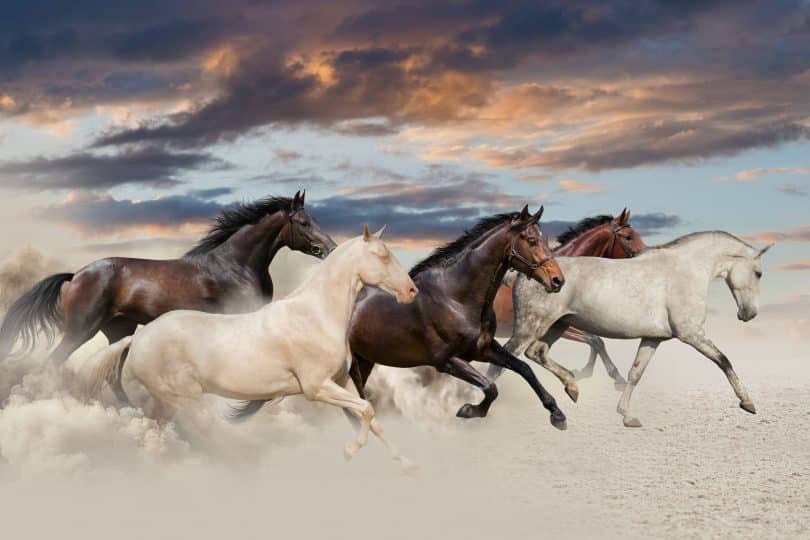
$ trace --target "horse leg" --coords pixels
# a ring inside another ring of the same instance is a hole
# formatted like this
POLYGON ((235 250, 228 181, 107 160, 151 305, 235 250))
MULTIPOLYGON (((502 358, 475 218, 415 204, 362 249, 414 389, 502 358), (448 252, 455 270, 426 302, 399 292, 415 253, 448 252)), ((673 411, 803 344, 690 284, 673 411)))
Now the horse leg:
POLYGON ((590 343, 588 334, 570 326, 561 337, 565 339, 589 345, 590 353, 588 361, 582 369, 572 372, 577 380, 592 377, 598 350, 590 343))
POLYGON ((62 302, 64 318, 64 335, 58 346, 51 353, 48 360, 53 365, 59 365, 68 359, 72 353, 97 334, 108 315, 108 303, 105 297, 105 290, 99 287, 96 282, 86 282, 76 279, 64 293, 62 302))
POLYGON ((514 356, 506 350, 496 341, 492 341, 490 346, 486 349, 478 360, 492 363, 515 372, 522 376, 530 385, 538 396, 544 406, 550 413, 550 420, 553 426, 564 431, 567 427, 565 415, 558 407, 554 398, 549 394, 536 377, 534 373, 528 364, 514 356))
POLYGON ((457 357, 452 357, 444 363, 437 366, 438 370, 451 375, 455 377, 480 388, 484 393, 484 398, 479 404, 475 405, 469 403, 462 406, 457 412, 457 416, 463 418, 486 417, 492 402, 498 397, 498 391, 495 383, 481 373, 469 364, 469 362, 457 357))
MULTIPOLYGON (((535 329, 527 322, 525 318, 515 318, 512 335, 504 346, 505 350, 514 356, 518 356, 524 352, 531 342, 536 334, 535 329)), ((502 374, 503 366, 493 363, 488 369, 487 376, 494 381, 502 374)))
POLYGON ((729 360, 714 344, 711 340, 702 334, 688 337, 690 338, 678 337, 684 342, 690 345, 705 356, 714 362, 725 374, 736 395, 740 400, 739 407, 752 414, 756 414, 756 410, 754 405, 750 398, 748 393, 741 383, 729 360))
POLYGON ((370 375, 375 365, 374 363, 367 360, 363 357, 355 353, 352 353, 352 362, 350 372, 351 378, 353 381, 358 394, 361 398, 366 399, 364 389, 370 375))
POLYGON ((617 408, 617 412, 623 416, 623 424, 627 427, 641 427, 641 423, 636 417, 630 416, 629 411, 630 400, 633 390, 638 383, 641 377, 656 349, 662 340, 656 339, 642 339, 640 344, 633 364, 628 374, 628 381, 620 398, 617 408))
POLYGON ((541 365, 556 376, 564 384, 566 392, 575 403, 578 398, 578 387, 576 384, 574 374, 550 358, 549 351, 551 347, 563 334, 568 327, 568 325, 562 322, 557 322, 540 338, 536 340, 526 349, 525 353, 526 357, 541 365))
MULTIPOLYGON (((384 431, 374 415, 371 420, 370 425, 370 430, 373 435, 379 439, 381 443, 385 446, 393 460, 399 462, 404 471, 409 471, 415 468, 414 464, 404 456, 400 454, 396 446, 387 439, 384 434, 384 431)), ((344 384, 344 388, 355 396, 360 397, 358 391, 352 378, 348 378, 344 384)), ((348 410, 344 408, 344 412, 348 410)))
POLYGON ((361 420, 361 427, 355 440, 346 444, 344 451, 344 457, 348 460, 352 458, 360 448, 366 445, 374 414, 374 410, 371 403, 352 393, 329 378, 317 389, 312 397, 313 400, 325 402, 348 410, 361 420))

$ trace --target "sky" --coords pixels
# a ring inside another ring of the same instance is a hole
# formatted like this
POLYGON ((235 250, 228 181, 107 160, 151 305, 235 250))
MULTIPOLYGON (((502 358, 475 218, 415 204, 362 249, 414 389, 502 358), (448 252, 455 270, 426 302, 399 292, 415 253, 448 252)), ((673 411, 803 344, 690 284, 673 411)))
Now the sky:
POLYGON ((388 223, 387 238, 409 264, 487 214, 545 205, 544 224, 550 235, 587 216, 631 210, 633 223, 651 245, 697 230, 724 229, 759 245, 777 241, 766 260, 762 300, 792 318, 810 304, 810 3, 805 1, 733 2, 693 1, 361 1, 185 0, 181 1, 31 0, 4 6, 0 24, 0 228, 0 259, 30 245, 72 270, 99 257, 117 255, 164 257, 179 255, 206 230, 213 215, 232 203, 307 189, 307 206, 336 239, 360 234, 364 222, 375 228, 388 223))

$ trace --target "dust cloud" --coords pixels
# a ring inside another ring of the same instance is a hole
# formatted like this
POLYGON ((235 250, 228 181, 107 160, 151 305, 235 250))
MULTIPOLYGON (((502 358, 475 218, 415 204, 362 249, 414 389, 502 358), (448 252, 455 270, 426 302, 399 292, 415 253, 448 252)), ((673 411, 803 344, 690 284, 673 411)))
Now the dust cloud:
MULTIPOLYGON (((90 404, 71 394, 73 374, 85 357, 106 343, 99 337, 84 347, 63 367, 47 366, 42 349, 25 358, 11 358, 0 364, 0 499, 3 533, 14 538, 262 538, 293 535, 297 538, 487 538, 555 536, 560 538, 805 537, 810 533, 810 497, 808 493, 810 432, 810 374, 806 335, 789 329, 773 314, 744 325, 722 310, 711 318, 710 333, 730 358, 758 407, 756 417, 742 412, 720 370, 693 350, 678 343, 663 343, 633 397, 633 409, 645 426, 636 430, 625 429, 614 409, 618 395, 601 367, 580 385, 580 403, 570 403, 557 380, 538 367, 535 371, 568 416, 569 431, 557 432, 529 387, 514 373, 499 378, 500 396, 487 419, 461 420, 454 413, 465 401, 481 399, 479 392, 455 380, 423 370, 375 369, 368 388, 387 436, 421 467, 419 473, 405 477, 374 438, 347 464, 341 451, 354 432, 339 409, 290 397, 238 425, 224 421, 229 404, 213 396, 201 403, 192 421, 161 426, 134 409, 120 406, 109 391, 90 404)), ((302 267, 315 262, 286 252, 272 269, 278 297, 292 289, 302 267)), ((588 350, 579 344, 560 343, 552 350, 555 359, 572 368, 582 367, 588 350)), ((632 362, 635 342, 609 342, 610 353, 624 374, 632 362)), ((53 270, 30 253, 22 259, 43 275, 53 270)), ((15 275, 14 262, 0 266, 0 276, 15 275)))

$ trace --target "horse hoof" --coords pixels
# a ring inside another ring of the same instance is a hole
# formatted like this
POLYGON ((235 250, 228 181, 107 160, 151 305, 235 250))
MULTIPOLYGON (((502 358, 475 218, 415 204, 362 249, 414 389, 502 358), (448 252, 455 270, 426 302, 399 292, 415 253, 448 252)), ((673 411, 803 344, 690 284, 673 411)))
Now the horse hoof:
POLYGON ((567 430, 567 421, 563 413, 559 412, 560 413, 552 413, 550 416, 550 421, 553 426, 558 429, 562 431, 567 430))
POLYGON ((639 419, 634 417, 626 417, 623 419, 623 423, 625 427, 636 428, 642 427, 642 425, 639 419))
POLYGON ((344 450, 344 457, 346 461, 350 461, 353 457, 359 448, 358 444, 354 442, 350 442, 345 445, 344 450))
POLYGON ((405 458, 400 458, 400 471, 403 475, 408 476, 417 476, 420 471, 420 467, 416 464, 405 458))
POLYGON ((756 409, 752 401, 741 401, 739 405, 741 409, 742 409, 751 414, 756 414, 756 409))
POLYGON ((569 384, 571 385, 566 385, 565 390, 565 391, 572 400, 572 401, 576 403, 578 399, 578 387, 574 384, 569 384))
POLYGON ((487 416, 485 412, 481 411, 481 409, 475 405, 469 404, 465 404, 459 409, 457 413, 457 417, 464 418, 471 418, 482 417, 487 416))

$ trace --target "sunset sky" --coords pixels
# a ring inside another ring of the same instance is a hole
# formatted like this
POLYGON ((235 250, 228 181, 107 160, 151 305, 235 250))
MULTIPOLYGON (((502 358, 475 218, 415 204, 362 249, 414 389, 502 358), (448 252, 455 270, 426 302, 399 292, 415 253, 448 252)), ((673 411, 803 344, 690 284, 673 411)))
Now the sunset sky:
POLYGON ((779 241, 767 257, 762 301, 797 313, 810 305, 810 5, 805 1, 744 2, 556 1, 293 2, 265 0, 146 0, 135 2, 31 0, 5 4, 0 19, 0 228, 0 259, 29 244, 66 264, 66 270, 107 255, 171 256, 182 252, 221 208, 236 201, 307 190, 307 203, 322 225, 337 237, 359 234, 363 223, 388 226, 388 240, 398 244, 403 262, 411 263, 485 214, 543 204, 550 234, 585 216, 631 209, 635 225, 653 245, 695 230, 724 229, 756 243, 779 241))

